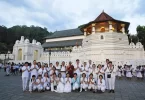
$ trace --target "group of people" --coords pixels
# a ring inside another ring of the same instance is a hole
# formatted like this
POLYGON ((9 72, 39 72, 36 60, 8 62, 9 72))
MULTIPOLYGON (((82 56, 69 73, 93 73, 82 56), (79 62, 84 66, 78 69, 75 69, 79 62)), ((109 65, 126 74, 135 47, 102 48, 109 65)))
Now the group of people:
POLYGON ((65 66, 65 62, 63 61, 60 65, 58 61, 54 66, 51 62, 48 67, 48 64, 35 63, 37 62, 34 60, 32 65, 30 67, 27 61, 22 68, 22 75, 23 91, 26 91, 27 87, 27 83, 29 79, 29 90, 31 94, 33 91, 37 91, 42 92, 48 90, 60 93, 66 92, 67 93, 73 91, 78 91, 80 92, 90 90, 90 91, 102 93, 103 91, 104 93, 107 88, 109 91, 109 93, 114 93, 115 85, 116 68, 113 65, 111 61, 110 62, 108 58, 106 61, 106 65, 103 67, 99 64, 97 67, 94 63, 93 65, 90 59, 89 62, 90 63, 85 62, 82 64, 81 65, 79 59, 77 59, 75 65, 72 65, 72 63, 70 61, 68 66, 65 66))
POLYGON ((142 65, 138 66, 135 67, 137 68, 133 68, 132 65, 124 65, 124 67, 120 66, 118 66, 117 75, 119 78, 119 79, 123 78, 121 77, 124 76, 128 79, 131 80, 133 76, 134 77, 135 77, 139 80, 143 80, 143 79, 145 75, 144 71, 145 73, 145 65, 140 66, 142 65))
POLYGON ((97 92, 101 93, 108 89, 109 93, 114 93, 116 75, 120 79, 124 76, 128 79, 130 80, 133 76, 136 76, 138 80, 139 79, 143 79, 144 77, 145 66, 138 66, 134 69, 131 65, 121 65, 117 67, 115 67, 109 59, 106 59, 106 63, 103 65, 99 64, 97 67, 96 64, 92 64, 92 61, 90 60, 87 62, 83 62, 83 64, 80 63, 79 59, 77 59, 75 64, 73 65, 70 61, 67 67, 64 61, 60 63, 58 61, 54 64, 50 63, 49 65, 46 63, 41 64, 40 62, 37 63, 34 59, 33 64, 26 62, 23 64, 7 64, 6 71, 8 75, 9 73, 8 69, 13 69, 11 68, 19 69, 19 71, 22 75, 23 91, 27 91, 27 85, 29 88, 29 92, 32 93, 33 91, 37 91, 41 92, 49 90, 52 91, 60 93, 66 92, 67 93, 73 91, 80 91, 78 92, 86 91, 91 90, 89 91, 97 92), (12 68, 10 67, 13 66, 12 68))

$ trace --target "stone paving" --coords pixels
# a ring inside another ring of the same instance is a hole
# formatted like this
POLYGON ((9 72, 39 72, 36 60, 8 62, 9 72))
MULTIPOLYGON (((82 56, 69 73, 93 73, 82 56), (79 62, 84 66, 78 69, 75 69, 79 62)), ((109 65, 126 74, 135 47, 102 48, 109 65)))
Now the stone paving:
POLYGON ((84 92, 80 93, 79 92, 75 93, 76 92, 68 93, 63 93, 61 94, 48 91, 47 92, 39 93, 34 93, 30 94, 29 92, 23 93, 22 89, 22 85, 21 76, 5 76, 5 74, 2 70, 0 73, 0 100, 77 100, 75 99, 82 100, 145 100, 145 80, 143 81, 136 81, 135 79, 130 81, 125 79, 120 80, 116 80, 116 86, 115 93, 108 93, 108 91, 102 94, 93 93, 89 91, 88 92, 84 92))

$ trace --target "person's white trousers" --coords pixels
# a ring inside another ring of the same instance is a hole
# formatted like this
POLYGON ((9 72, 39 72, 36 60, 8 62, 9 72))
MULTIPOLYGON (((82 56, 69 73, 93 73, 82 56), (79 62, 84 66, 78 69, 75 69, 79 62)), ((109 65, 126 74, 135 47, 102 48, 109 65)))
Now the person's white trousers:
POLYGON ((109 89, 108 78, 107 77, 107 73, 105 73, 105 81, 106 89, 109 89))
POLYGON ((109 81, 107 82, 109 86, 109 90, 114 90, 115 86, 115 77, 112 77, 107 79, 109 81))
POLYGON ((43 90, 43 86, 41 84, 37 85, 38 92, 39 91, 43 90))
POLYGON ((37 89, 37 86, 32 84, 29 84, 29 91, 32 91, 33 89, 33 91, 37 89))
POLYGON ((27 87, 28 79, 28 77, 22 77, 22 81, 23 91, 25 91, 27 87))
POLYGON ((105 92, 105 87, 103 86, 98 86, 98 90, 102 90, 100 91, 105 92))
POLYGON ((95 89, 95 85, 93 84, 89 84, 88 87, 88 89, 95 89))
POLYGON ((73 90, 75 90, 79 88, 79 85, 76 83, 74 83, 73 88, 73 90))
POLYGON ((43 89, 49 90, 50 88, 47 83, 44 83, 43 87, 45 88, 43 89))

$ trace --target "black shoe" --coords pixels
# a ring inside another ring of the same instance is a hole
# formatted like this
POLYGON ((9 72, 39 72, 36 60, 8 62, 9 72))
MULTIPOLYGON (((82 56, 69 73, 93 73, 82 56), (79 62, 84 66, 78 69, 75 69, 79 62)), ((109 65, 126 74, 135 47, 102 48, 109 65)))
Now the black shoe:
POLYGON ((108 92, 111 93, 113 91, 111 90, 108 92))
POLYGON ((112 93, 115 93, 114 89, 113 91, 112 89, 112 93))

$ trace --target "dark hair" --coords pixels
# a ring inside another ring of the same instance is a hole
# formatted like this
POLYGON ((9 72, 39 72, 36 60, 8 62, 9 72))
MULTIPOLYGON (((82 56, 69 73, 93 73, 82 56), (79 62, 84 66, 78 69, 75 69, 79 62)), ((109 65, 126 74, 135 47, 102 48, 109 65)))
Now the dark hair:
POLYGON ((32 75, 32 77, 37 77, 34 75, 32 75))
POLYGON ((42 77, 42 75, 38 75, 38 77, 42 77))
POLYGON ((25 62, 25 64, 28 64, 28 62, 25 62))
POLYGON ((104 78, 103 77, 102 75, 99 75, 99 79, 100 77, 104 78))
POLYGON ((79 59, 76 59, 76 61, 79 61, 79 59))
POLYGON ((73 74, 77 76, 77 73, 75 73, 73 74))
POLYGON ((88 76, 92 76, 90 75, 94 76, 93 75, 92 73, 88 76))
POLYGON ((112 61, 110 61, 108 62, 112 64, 112 61))
POLYGON ((84 74, 86 78, 86 74, 84 73, 82 73, 82 78, 84 74))

